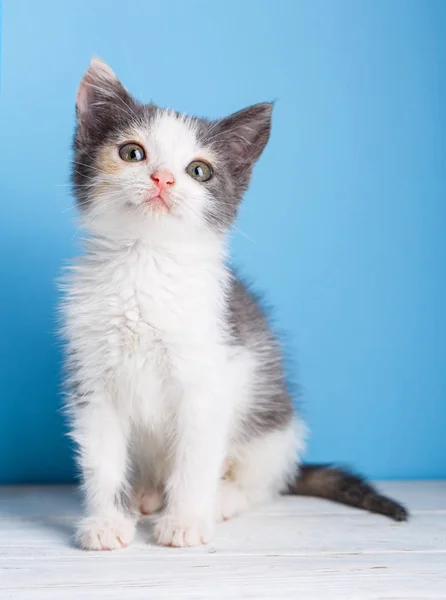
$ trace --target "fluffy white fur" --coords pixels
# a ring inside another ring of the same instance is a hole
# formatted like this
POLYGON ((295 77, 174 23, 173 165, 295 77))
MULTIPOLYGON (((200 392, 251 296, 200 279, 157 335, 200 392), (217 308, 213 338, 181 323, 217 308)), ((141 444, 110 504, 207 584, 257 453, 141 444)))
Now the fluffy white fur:
MULTIPOLYGON (((87 235, 86 250, 69 271, 63 312, 69 353, 76 362, 76 397, 69 402, 73 435, 77 445, 84 484, 86 515, 78 529, 77 540, 86 549, 115 549, 132 542, 136 517, 116 502, 125 484, 140 489, 134 503, 146 513, 164 508, 155 526, 155 539, 163 545, 184 546, 210 542, 215 522, 228 518, 256 503, 267 501, 282 490, 295 471, 296 460, 303 444, 303 428, 299 422, 238 445, 231 439, 231 426, 249 406, 257 356, 245 349, 236 349, 228 343, 222 325, 228 281, 225 238, 209 229, 202 212, 207 201, 206 190, 186 174, 183 167, 197 156, 206 158, 206 150, 199 147, 192 125, 164 111, 149 130, 135 128, 127 138, 143 142, 154 168, 168 168, 176 178, 172 213, 159 214, 142 207, 142 198, 152 186, 148 171, 138 165, 128 164, 110 193, 104 174, 104 191, 97 194, 91 209, 82 218, 87 235)), ((81 97, 81 110, 88 110, 88 103, 81 97)))

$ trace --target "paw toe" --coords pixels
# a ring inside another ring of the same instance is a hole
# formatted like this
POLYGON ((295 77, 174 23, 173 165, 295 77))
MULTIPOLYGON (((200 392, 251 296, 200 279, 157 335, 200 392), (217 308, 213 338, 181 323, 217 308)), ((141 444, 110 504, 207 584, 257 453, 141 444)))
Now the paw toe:
POLYGON ((192 546, 196 546, 209 543, 212 537, 212 524, 203 519, 195 518, 178 518, 166 515, 160 518, 155 528, 155 536, 158 544, 168 546, 179 547, 192 546))

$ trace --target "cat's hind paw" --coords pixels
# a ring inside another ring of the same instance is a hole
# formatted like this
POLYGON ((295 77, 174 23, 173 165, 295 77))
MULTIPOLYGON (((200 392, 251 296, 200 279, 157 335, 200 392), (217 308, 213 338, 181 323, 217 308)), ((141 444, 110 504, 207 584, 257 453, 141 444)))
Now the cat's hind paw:
POLYGON ((217 523, 228 520, 240 513, 245 511, 249 506, 248 499, 246 493, 237 486, 234 482, 222 480, 218 492, 216 506, 215 519, 217 523))
POLYGON ((163 508, 164 500, 162 492, 157 489, 152 489, 150 490, 142 490, 137 494, 136 501, 138 509, 142 515, 150 515, 157 512, 163 508))

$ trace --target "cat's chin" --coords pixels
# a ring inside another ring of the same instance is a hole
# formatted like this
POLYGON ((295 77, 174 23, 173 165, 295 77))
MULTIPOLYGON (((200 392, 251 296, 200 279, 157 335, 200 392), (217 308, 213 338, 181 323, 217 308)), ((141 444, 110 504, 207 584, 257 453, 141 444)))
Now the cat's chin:
POLYGON ((169 202, 165 199, 160 196, 162 195, 157 195, 149 198, 144 201, 144 205, 151 210, 157 212, 170 212, 171 207, 169 202))

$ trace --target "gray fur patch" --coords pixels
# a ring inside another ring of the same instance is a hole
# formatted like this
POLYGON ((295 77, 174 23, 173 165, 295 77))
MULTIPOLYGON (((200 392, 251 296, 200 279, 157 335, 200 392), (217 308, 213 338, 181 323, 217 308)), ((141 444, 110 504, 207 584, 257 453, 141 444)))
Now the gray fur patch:
POLYGON ((101 87, 92 82, 89 94, 89 109, 86 115, 80 116, 77 109, 77 123, 73 142, 74 158, 72 168, 72 179, 74 191, 80 209, 85 209, 91 200, 91 195, 88 186, 94 178, 96 171, 94 163, 94 158, 101 147, 113 140, 122 131, 127 129, 134 124, 145 122, 149 126, 151 120, 159 109, 151 104, 141 104, 130 95, 120 82, 116 81, 109 81, 101 87))
POLYGON ((236 218, 238 208, 244 193, 247 189, 251 178, 253 166, 260 156, 268 141, 271 129, 272 103, 262 103, 251 106, 225 118, 215 121, 211 121, 204 119, 195 119, 199 140, 202 144, 211 148, 219 156, 219 168, 215 171, 214 177, 206 184, 216 203, 207 207, 206 216, 211 227, 218 231, 224 232, 236 218))
POLYGON ((270 327, 259 301, 235 275, 230 289, 229 304, 229 318, 230 338, 232 343, 237 346, 244 346, 257 357, 257 370, 255 374, 255 386, 253 392, 253 402, 249 411, 242 420, 238 437, 245 441, 273 430, 285 428, 290 422, 293 414, 293 410, 291 398, 286 381, 282 356, 279 344, 270 327))

